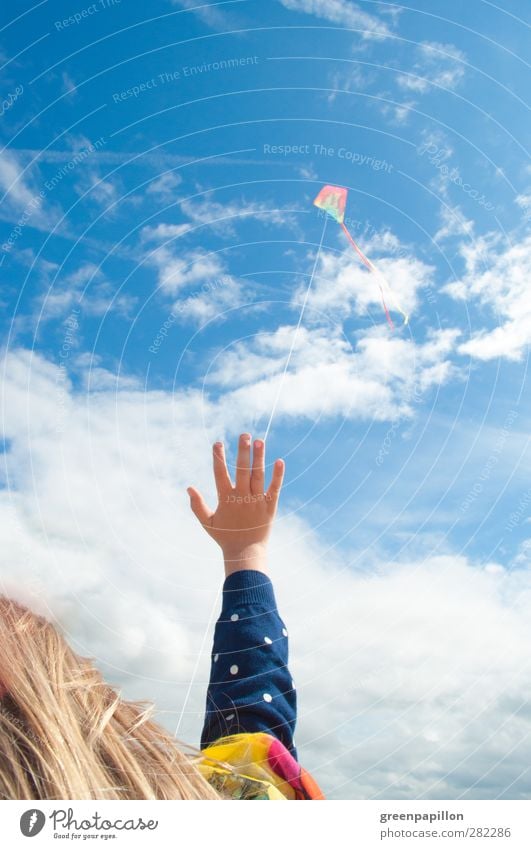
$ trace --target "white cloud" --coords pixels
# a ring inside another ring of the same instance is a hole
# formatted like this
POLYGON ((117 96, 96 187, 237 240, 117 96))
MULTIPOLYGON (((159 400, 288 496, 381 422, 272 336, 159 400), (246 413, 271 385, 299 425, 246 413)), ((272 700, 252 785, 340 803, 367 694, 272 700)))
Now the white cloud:
POLYGON ((474 230, 474 221, 466 218, 458 205, 452 209, 446 206, 442 206, 440 213, 441 226, 435 234, 433 238, 436 243, 452 237, 472 237, 474 230))
MULTIPOLYGON (((198 420, 204 405, 199 394, 182 394, 175 405, 169 395, 156 394, 144 397, 138 383, 134 393, 129 380, 124 387, 115 381, 114 388, 120 394, 120 412, 113 410, 114 391, 95 392, 84 423, 83 393, 76 402, 61 368, 22 351, 8 358, 9 375, 5 387, 5 428, 14 444, 9 459, 18 491, 13 498, 19 514, 20 532, 4 519, 2 530, 14 546, 12 562, 2 576, 16 586, 22 576, 45 582, 47 598, 53 597, 74 629, 81 609, 88 614, 75 636, 83 641, 89 631, 93 642, 87 652, 109 662, 116 670, 126 667, 134 675, 142 666, 145 674, 156 679, 171 672, 177 683, 188 664, 185 655, 188 644, 185 635, 186 608, 175 616, 175 601, 179 592, 174 570, 175 565, 168 523, 183 496, 186 475, 193 472, 186 464, 187 453, 202 444, 204 436, 191 430, 182 446, 176 437, 183 419, 198 420), (127 471, 140 444, 131 441, 132 430, 143 432, 150 431, 153 444, 144 443, 143 458, 137 457, 134 486, 127 471), (134 524, 146 528, 155 520, 136 555, 131 534, 134 524), (117 641, 116 651, 107 652, 105 645, 115 634, 117 641), (34 417, 26 427, 26 400, 34 417), (154 568, 158 574, 154 582, 144 580, 154 568), (111 461, 113 472, 107 476, 105 466, 111 461), (96 542, 99 524, 102 530, 101 543, 96 542), (160 430, 164 431, 163 446, 159 441, 160 430), (141 639, 130 640, 133 630, 141 639)), ((197 575, 208 576, 210 551, 190 577, 190 599, 199 588, 197 575)), ((4 490, 1 505, 6 508, 10 498, 4 490)), ((181 509, 184 526, 190 523, 181 509)), ((178 538, 179 517, 174 526, 178 538)))
POLYGON ((344 71, 336 71, 331 75, 329 84, 330 90, 327 98, 330 103, 334 102, 339 93, 349 92, 357 92, 366 88, 374 79, 374 74, 370 74, 363 71, 357 66, 353 66, 344 71))
POLYGON ((460 82, 464 75, 464 70, 463 65, 466 61, 466 55, 453 44, 434 42, 425 42, 420 45, 421 51, 427 65, 435 67, 438 79, 440 85, 446 88, 453 88, 460 82))
POLYGON ((524 210, 524 220, 529 221, 531 217, 531 191, 529 190, 526 192, 518 195, 515 199, 517 205, 524 210))
POLYGON ((231 17, 223 10, 218 9, 216 3, 211 4, 204 2, 198 2, 198 0, 171 0, 172 4, 180 6, 186 10, 190 10, 208 25, 218 29, 225 28, 230 25, 231 17))
MULTIPOLYGON (((486 328, 473 332, 471 339, 460 344, 459 352, 483 360, 502 358, 516 361, 521 360, 531 340, 531 300, 529 296, 529 281, 531 277, 531 234, 510 245, 502 241, 500 234, 492 233, 469 244, 465 243, 460 247, 465 263, 465 273, 461 278, 446 285, 442 290, 457 300, 470 302, 476 299, 479 304, 487 307, 498 323, 494 328, 486 328)), ((473 322, 477 327, 477 319, 473 322)))
POLYGON ((392 108, 392 113, 394 117, 394 121, 399 125, 405 124, 411 116, 411 112, 415 105, 415 101, 409 100, 393 107, 392 108))
MULTIPOLYGON (((381 294, 376 275, 370 274, 348 250, 341 254, 323 250, 306 304, 305 321, 295 337, 295 326, 283 326, 274 331, 257 332, 255 337, 245 342, 237 342, 209 372, 207 383, 225 393, 220 401, 222 419, 231 414, 250 415, 253 421, 266 420, 277 399, 278 387, 282 385, 275 416, 287 419, 343 416, 352 419, 385 421, 397 416, 412 416, 412 391, 423 393, 460 375, 451 358, 461 332, 451 329, 431 333, 423 343, 417 343, 407 334, 389 334, 381 303, 381 294), (354 345, 344 334, 343 322, 375 305, 376 324, 372 330, 360 332, 354 345), (288 372, 281 378, 293 341, 294 346, 288 372), (316 392, 314 387, 325 387, 327 392, 316 392)), ((413 316, 423 289, 430 286, 434 269, 413 257, 391 232, 375 232, 363 241, 363 247, 392 286, 392 293, 384 293, 388 307, 392 312, 398 303, 413 316)), ((306 293, 307 279, 293 295, 292 306, 297 313, 306 293)))
POLYGON ((158 284, 164 292, 173 295, 194 285, 204 284, 205 292, 196 292, 186 300, 179 303, 179 314, 202 322, 229 307, 238 306, 245 299, 243 282, 225 273, 225 266, 220 254, 208 253, 201 249, 183 250, 179 256, 172 242, 187 234, 197 227, 209 227, 223 236, 233 236, 235 232, 234 225, 248 218, 259 218, 263 223, 298 229, 297 221, 286 210, 273 208, 266 203, 241 201, 224 204, 209 199, 200 201, 183 200, 180 204, 181 211, 188 218, 190 223, 148 225, 141 230, 142 242, 165 242, 156 247, 144 260, 159 269, 158 284))
POLYGON ((317 180, 318 174, 312 164, 301 166, 297 168, 298 172, 301 177, 306 180, 313 181, 317 180))
POLYGON ((312 630, 311 649, 305 634, 293 648, 295 657, 304 652, 304 678, 335 695, 306 717, 323 760, 337 735, 345 755, 327 771, 337 793, 353 798, 495 798, 516 779, 519 787, 507 791, 522 799, 526 791, 518 779, 528 769, 520 747, 528 748, 529 718, 521 717, 521 707, 530 698, 525 653, 519 642, 529 630, 519 592, 529 599, 529 573, 511 574, 497 564, 474 568, 464 557, 444 556, 394 567, 389 563, 368 579, 334 581, 334 602, 324 582, 319 608, 335 634, 341 633, 344 650, 330 666, 326 653, 336 640, 325 632, 322 637, 327 647, 323 649, 316 626, 312 630), (472 598, 476 627, 467 607, 472 598), (344 722, 345 711, 352 711, 353 722, 344 722), (337 728, 336 735, 323 733, 323 728, 337 728), (338 782, 338 767, 343 773, 343 783, 338 782))
MULTIPOLYGON (((93 150, 93 142, 81 134, 77 135, 69 134, 67 138, 72 150, 76 152, 89 151, 89 155, 81 160, 75 171, 76 179, 74 185, 75 192, 87 202, 93 202, 104 209, 107 217, 117 217, 126 206, 138 204, 139 200, 137 195, 131 195, 127 196, 120 179, 116 174, 117 168, 112 179, 107 175, 103 174, 104 166, 108 161, 101 146, 93 150)), ((56 157, 45 157, 43 161, 62 161, 63 153, 58 151, 56 157)), ((70 162, 75 161, 70 153, 70 162)))
POLYGON ((362 37, 367 38, 388 36, 390 31, 387 25, 380 19, 363 11, 358 5, 348 0, 280 0, 281 4, 291 11, 309 14, 349 28, 363 30, 362 37))
POLYGON ((397 77, 397 82, 400 87, 411 91, 423 93, 429 89, 430 83, 426 79, 417 77, 413 75, 409 75, 405 73, 400 73, 397 77))
POLYGON ((176 188, 182 183, 182 179, 180 175, 170 171, 161 175, 149 184, 146 190, 147 194, 153 194, 164 199, 170 199, 173 195, 176 188))
POLYGON ((219 402, 221 418, 252 416, 255 421, 267 419, 277 399, 276 420, 316 419, 341 416, 349 419, 386 421, 396 417, 412 415, 415 392, 420 395, 456 376, 457 371, 449 359, 459 333, 454 330, 436 331, 422 344, 388 334, 380 328, 364 334, 354 348, 339 329, 331 332, 329 328, 301 328, 295 337, 295 326, 284 326, 271 333, 259 333, 252 341, 236 343, 224 356, 222 361, 209 372, 208 385, 222 388, 224 393, 219 402), (294 338, 295 342, 289 369, 282 381, 282 374, 294 338), (282 390, 277 398, 280 385, 282 390))
MULTIPOLYGON (((356 314, 364 314, 373 305, 377 307, 376 319, 382 315, 381 295, 378 283, 378 276, 368 271, 348 245, 346 250, 340 253, 323 250, 320 255, 320 259, 308 300, 308 307, 336 317, 346 317, 356 314)), ((435 269, 419 260, 389 231, 372 232, 369 237, 359 236, 351 226, 353 238, 360 242, 360 246, 388 282, 392 293, 388 293, 384 285, 385 298, 391 313, 394 308, 393 294, 406 313, 414 313, 419 299, 418 291, 431 283, 435 269)), ((307 282, 303 282, 295 297, 301 302, 307 282)))
POLYGON ((398 125, 403 125, 408 121, 411 116, 411 112, 416 105, 414 100, 409 100, 399 103, 393 103, 385 102, 381 94, 382 100, 376 101, 376 104, 383 115, 390 118, 392 122, 398 125))
POLYGON ((2 204, 8 204, 13 212, 22 212, 26 210, 30 214, 37 216, 39 210, 42 205, 42 201, 37 190, 31 186, 27 170, 24 174, 24 169, 18 160, 16 154, 11 151, 4 149, 0 154, 0 188, 6 194, 2 204))
POLYGON ((224 266, 220 257, 214 253, 207 253, 201 249, 185 252, 178 258, 171 248, 166 245, 162 245, 154 249, 145 260, 158 268, 158 284, 164 292, 171 295, 192 285, 205 281, 212 281, 220 277, 224 272, 224 266))
POLYGON ((234 224, 243 222, 249 218, 258 218, 262 223, 271 225, 297 227, 296 222, 292 216, 284 210, 276 208, 271 204, 255 201, 247 201, 243 199, 229 203, 222 203, 208 199, 199 201, 186 199, 180 202, 181 211, 197 226, 206 226, 224 236, 232 236, 236 233, 234 224))
POLYGON ((43 256, 37 256, 34 250, 29 248, 20 249, 13 255, 13 259, 28 268, 31 268, 32 272, 45 280, 49 280, 54 272, 59 268, 58 263, 45 259, 43 256))
MULTIPOLYGON (((91 393, 74 394, 57 366, 30 352, 16 351, 3 364, 2 420, 9 443, 7 458, 11 490, 0 491, 0 533, 3 561, 1 589, 58 618, 77 651, 92 658, 128 698, 154 699, 168 728, 175 731, 198 656, 199 664, 178 736, 197 745, 203 717, 213 622, 218 614, 222 567, 216 548, 191 517, 184 489, 191 482, 211 493, 210 442, 225 435, 215 408, 198 391, 152 392, 132 381, 91 393)), ((271 570, 280 611, 290 631, 290 666, 298 692, 299 716, 295 737, 302 763, 313 772, 330 798, 528 798, 527 770, 531 753, 531 717, 522 708, 531 698, 529 675, 531 576, 528 560, 515 570, 498 563, 477 564, 451 553, 391 564, 364 553, 363 558, 335 553, 304 520, 289 511, 289 490, 286 486, 271 549, 271 570), (363 562, 363 570, 346 565, 363 562)))
POLYGON ((46 291, 35 299, 33 317, 41 325, 48 321, 60 318, 66 319, 71 309, 77 309, 85 316, 102 316, 111 311, 119 315, 129 316, 137 301, 135 297, 124 294, 117 294, 114 286, 104 278, 102 272, 94 263, 86 262, 74 272, 68 275, 55 274, 53 283, 47 285, 46 291))
POLYGON ((464 65, 466 58, 465 54, 454 45, 435 42, 423 42, 418 45, 419 60, 413 66, 410 73, 402 72, 397 77, 397 83, 401 88, 423 94, 430 90, 433 84, 449 90, 454 90, 464 78, 464 65))
POLYGON ((189 223, 172 224, 168 223, 160 223, 156 226, 148 225, 142 229, 141 236, 143 240, 161 241, 165 239, 177 238, 198 228, 207 227, 218 234, 225 237, 233 237, 236 232, 235 225, 244 222, 250 218, 259 219, 263 224, 276 226, 289 227, 298 231, 298 225, 295 218, 286 210, 277 208, 264 202, 239 200, 228 203, 221 203, 210 199, 196 200, 185 199, 179 202, 180 211, 188 218, 189 223))
POLYGON ((191 229, 189 223, 175 224, 160 223, 155 226, 146 226, 141 229, 141 239, 144 241, 158 241, 178 239, 191 229))
POLYGON ((238 307, 246 300, 246 288, 243 282, 225 274, 211 283, 205 284, 203 288, 185 298, 174 303, 173 308, 173 313, 185 319, 195 321, 201 324, 238 307))
POLYGON ((62 89, 65 94, 76 96, 77 94, 77 89, 75 81, 72 78, 66 71, 63 71, 61 76, 62 82, 62 89))
MULTIPOLYGON (((176 168, 196 163, 196 158, 177 154, 167 153, 157 150, 149 152, 142 153, 142 162, 151 167, 157 172, 163 168, 176 168)), ((36 158, 40 163, 69 163, 72 159, 72 149, 61 150, 57 149, 45 149, 23 148, 17 149, 17 156, 20 161, 28 162, 36 158)), ((91 156, 95 157, 100 165, 120 166, 131 162, 131 151, 125 150, 121 151, 107 149, 103 146, 92 152, 91 156)), ((222 157, 213 157, 202 160, 202 167, 218 169, 226 166, 226 160, 222 157)), ((256 161, 243 158, 231 158, 231 164, 236 165, 256 165, 256 161)), ((73 136, 66 134, 65 139, 73 136)), ((87 140, 88 145, 91 140, 87 140)))
POLYGON ((117 206, 113 206, 119 198, 119 188, 118 181, 114 181, 102 178, 95 168, 82 173, 82 175, 77 181, 75 187, 76 192, 80 195, 85 195, 85 200, 94 201, 105 209, 107 215, 111 214, 116 215, 118 210, 117 206))

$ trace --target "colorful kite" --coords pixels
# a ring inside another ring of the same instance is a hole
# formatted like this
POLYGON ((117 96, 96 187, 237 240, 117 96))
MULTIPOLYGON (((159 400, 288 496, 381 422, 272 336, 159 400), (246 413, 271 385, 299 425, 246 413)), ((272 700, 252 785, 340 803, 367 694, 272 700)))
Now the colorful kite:
POLYGON ((327 185, 321 189, 313 203, 330 215, 340 224, 349 241, 364 264, 377 278, 382 298, 383 307, 390 327, 394 330, 394 325, 384 299, 383 286, 390 295, 396 308, 402 315, 404 319, 404 325, 408 324, 409 317, 399 305, 384 276, 376 268, 373 264, 363 253, 350 234, 344 223, 345 211, 347 196, 347 189, 336 186, 327 185))

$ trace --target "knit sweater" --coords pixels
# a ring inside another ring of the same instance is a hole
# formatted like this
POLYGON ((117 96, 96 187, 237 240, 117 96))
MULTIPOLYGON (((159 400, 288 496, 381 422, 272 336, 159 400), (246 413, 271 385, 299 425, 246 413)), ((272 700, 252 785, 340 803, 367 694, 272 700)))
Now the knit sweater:
POLYGON ((201 737, 201 749, 205 748, 220 738, 239 733, 265 732, 278 738, 297 761, 297 754, 293 739, 296 717, 296 692, 288 667, 288 631, 278 612, 272 582, 268 576, 258 570, 241 570, 229 575, 224 581, 221 613, 215 627, 211 662, 210 681, 207 693, 205 721, 201 737))

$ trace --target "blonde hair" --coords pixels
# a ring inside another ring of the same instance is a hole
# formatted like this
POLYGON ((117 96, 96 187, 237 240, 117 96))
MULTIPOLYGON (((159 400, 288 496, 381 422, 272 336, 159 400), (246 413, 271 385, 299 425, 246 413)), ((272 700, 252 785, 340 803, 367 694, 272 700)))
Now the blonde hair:
POLYGON ((90 659, 76 655, 53 624, 15 601, 0 595, 0 799, 218 799, 222 798, 201 774, 193 759, 182 751, 175 739, 151 718, 153 708, 145 703, 124 701, 112 687, 106 684, 90 659))

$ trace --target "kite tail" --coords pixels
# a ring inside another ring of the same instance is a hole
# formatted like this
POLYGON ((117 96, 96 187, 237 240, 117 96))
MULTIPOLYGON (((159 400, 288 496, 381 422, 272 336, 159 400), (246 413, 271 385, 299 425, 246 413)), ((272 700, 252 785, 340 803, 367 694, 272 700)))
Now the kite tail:
MULTIPOLYGON (((405 311, 401 308, 392 292, 392 291, 384 276, 378 271, 374 265, 363 253, 354 240, 343 222, 340 222, 342 228, 350 243, 367 268, 378 276, 377 277, 382 279, 391 295, 395 306, 404 318, 404 326, 408 324, 409 317, 405 311)), ((379 284, 382 297, 382 302, 389 326, 394 330, 394 325, 385 302, 381 284, 379 284)))
POLYGON ((371 262, 367 259, 354 240, 343 222, 341 222, 341 226, 349 241, 368 269, 375 272, 375 268, 371 262))
POLYGON ((395 328, 394 324, 391 317, 388 309, 385 302, 383 291, 381 286, 379 286, 381 294, 382 299, 382 303, 388 323, 391 329, 394 330, 395 328))

